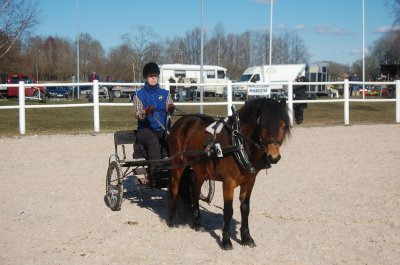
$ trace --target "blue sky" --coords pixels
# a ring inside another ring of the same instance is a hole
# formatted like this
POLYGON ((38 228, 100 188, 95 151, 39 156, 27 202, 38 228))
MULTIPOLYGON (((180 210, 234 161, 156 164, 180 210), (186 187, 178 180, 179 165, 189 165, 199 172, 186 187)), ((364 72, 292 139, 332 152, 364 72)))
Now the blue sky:
MULTIPOLYGON (((298 35, 302 37, 312 56, 310 62, 328 60, 349 64, 362 57, 362 0, 275 0, 273 12, 273 35, 280 35, 283 30, 296 31, 298 35)), ((200 25, 201 11, 201 0, 139 0, 79 0, 79 32, 89 32, 93 37, 101 42, 106 51, 110 48, 121 44, 121 35, 125 33, 134 33, 133 28, 137 25, 151 26, 161 38, 185 35, 186 31, 200 25)), ((204 0, 204 22, 205 30, 211 32, 217 23, 222 23, 226 33, 241 33, 247 30, 269 30, 270 20, 270 7, 269 0, 204 0)), ((41 17, 40 22, 33 34, 44 36, 53 35, 75 39, 77 30, 77 0, 39 0, 39 6, 41 10, 41 17)), ((389 9, 385 5, 385 0, 365 0, 365 39, 367 48, 386 31, 390 30, 393 19, 389 9)))

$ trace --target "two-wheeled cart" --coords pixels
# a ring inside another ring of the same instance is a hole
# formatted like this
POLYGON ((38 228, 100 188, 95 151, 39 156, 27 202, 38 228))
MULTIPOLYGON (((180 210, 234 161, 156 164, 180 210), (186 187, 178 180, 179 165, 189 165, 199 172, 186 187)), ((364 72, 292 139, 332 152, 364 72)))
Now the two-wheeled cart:
MULTIPOLYGON (((167 188, 170 182, 169 174, 172 158, 168 157, 163 159, 151 160, 146 159, 145 148, 136 142, 136 130, 123 130, 114 133, 114 142, 115 150, 114 154, 109 157, 109 164, 106 179, 106 201, 111 210, 116 211, 120 210, 123 199, 124 189, 124 182, 129 176, 134 175, 138 181, 136 181, 138 187, 144 188, 149 186, 142 180, 151 180, 151 174, 150 167, 158 169, 161 173, 162 179, 161 178, 162 188, 167 188), (127 158, 128 145, 133 145, 133 154, 132 158, 127 158)), ((215 186, 214 180, 208 180, 204 182, 201 190, 200 199, 209 203, 210 203, 214 196, 215 186)))

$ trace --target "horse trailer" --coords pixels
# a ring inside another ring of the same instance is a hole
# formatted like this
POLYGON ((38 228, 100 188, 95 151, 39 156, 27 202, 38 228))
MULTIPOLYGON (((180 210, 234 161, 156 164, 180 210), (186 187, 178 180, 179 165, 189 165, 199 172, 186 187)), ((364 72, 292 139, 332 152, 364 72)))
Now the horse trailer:
MULTIPOLYGON (((313 63, 315 64, 310 64, 306 66, 306 71, 305 75, 308 81, 311 82, 329 82, 330 80, 329 69, 329 64, 327 63, 313 63)), ((310 98, 311 97, 316 98, 316 96, 328 96, 329 94, 328 90, 326 85, 308 85, 308 89, 307 92, 310 98)))

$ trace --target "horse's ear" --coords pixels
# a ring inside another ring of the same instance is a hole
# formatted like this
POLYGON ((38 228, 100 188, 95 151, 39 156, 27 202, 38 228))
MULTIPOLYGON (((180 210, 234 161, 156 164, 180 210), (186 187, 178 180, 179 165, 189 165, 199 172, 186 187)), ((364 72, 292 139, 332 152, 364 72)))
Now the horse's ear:
POLYGON ((280 101, 280 105, 281 104, 283 108, 286 108, 286 101, 283 97, 280 101))

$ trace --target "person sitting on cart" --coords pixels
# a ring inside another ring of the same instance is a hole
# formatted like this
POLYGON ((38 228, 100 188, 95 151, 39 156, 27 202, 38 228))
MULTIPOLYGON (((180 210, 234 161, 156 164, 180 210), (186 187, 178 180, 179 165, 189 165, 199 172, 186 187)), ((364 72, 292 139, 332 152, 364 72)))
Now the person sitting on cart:
MULTIPOLYGON (((158 81, 160 70, 157 64, 153 62, 148 62, 143 69, 143 76, 146 81, 145 85, 137 92, 133 99, 134 113, 135 117, 138 119, 137 136, 137 142, 143 145, 147 152, 147 156, 148 160, 161 159, 168 156, 167 151, 167 147, 165 139, 167 126, 167 113, 173 113, 175 106, 169 91, 160 87, 158 81)), ((150 167, 151 176, 150 183, 152 188, 161 188, 161 172, 153 167, 150 167)))

